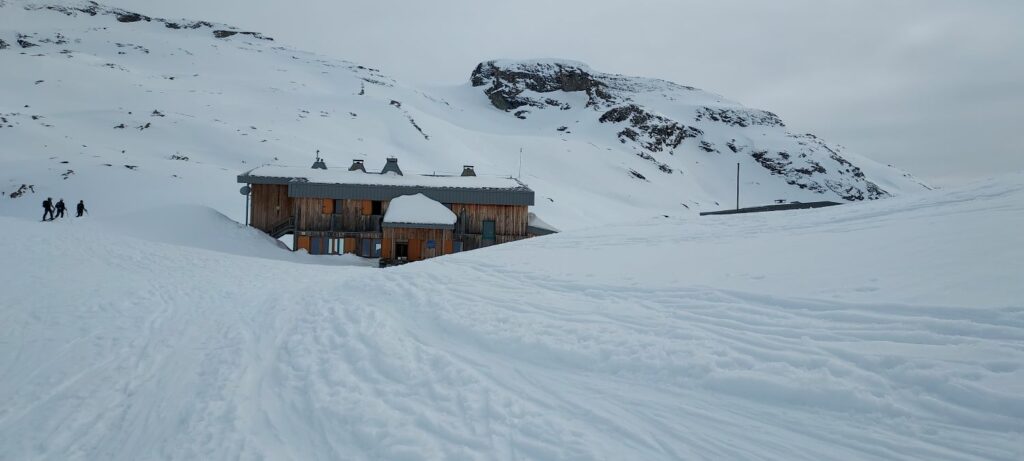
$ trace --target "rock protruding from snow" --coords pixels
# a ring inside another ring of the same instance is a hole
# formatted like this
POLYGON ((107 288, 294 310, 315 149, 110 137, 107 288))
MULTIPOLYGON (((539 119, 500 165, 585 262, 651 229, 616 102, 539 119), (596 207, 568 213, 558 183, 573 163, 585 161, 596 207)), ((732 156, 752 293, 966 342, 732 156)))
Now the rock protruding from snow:
POLYGON ((522 94, 526 90, 538 93, 547 93, 556 91, 573 92, 585 92, 589 99, 588 106, 598 107, 616 102, 613 96, 607 91, 606 84, 594 78, 590 69, 584 64, 572 61, 544 60, 525 62, 495 60, 478 64, 472 73, 471 80, 473 86, 482 86, 489 85, 485 91, 495 107, 506 111, 525 106, 544 107, 561 105, 551 99, 540 100, 525 96, 522 94))

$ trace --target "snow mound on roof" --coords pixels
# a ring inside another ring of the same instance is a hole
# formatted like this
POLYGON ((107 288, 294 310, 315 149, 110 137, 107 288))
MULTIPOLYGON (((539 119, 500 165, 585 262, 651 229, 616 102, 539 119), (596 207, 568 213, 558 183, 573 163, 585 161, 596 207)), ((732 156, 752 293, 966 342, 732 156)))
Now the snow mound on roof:
POLYGON ((384 223, 428 224, 439 225, 454 225, 457 216, 444 205, 421 194, 398 196, 391 201, 384 217, 384 223))

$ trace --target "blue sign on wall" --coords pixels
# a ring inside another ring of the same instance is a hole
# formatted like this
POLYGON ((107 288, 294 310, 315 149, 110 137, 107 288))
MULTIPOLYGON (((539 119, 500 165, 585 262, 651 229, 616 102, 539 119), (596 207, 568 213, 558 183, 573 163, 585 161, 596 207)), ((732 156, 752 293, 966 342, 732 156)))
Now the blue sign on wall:
POLYGON ((426 244, 426 248, 429 249, 434 249, 435 247, 435 241, 433 240, 427 240, 426 244))

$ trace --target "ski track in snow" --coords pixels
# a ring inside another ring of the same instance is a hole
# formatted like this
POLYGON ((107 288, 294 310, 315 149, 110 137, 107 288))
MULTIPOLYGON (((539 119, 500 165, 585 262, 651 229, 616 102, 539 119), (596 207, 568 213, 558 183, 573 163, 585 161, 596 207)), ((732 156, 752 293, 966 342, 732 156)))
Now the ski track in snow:
MULTIPOLYGON (((302 264, 315 257, 282 261, 241 255, 248 248, 277 252, 272 243, 243 229, 234 237, 245 242, 219 253, 213 244, 185 246, 131 237, 153 235, 129 229, 115 234, 104 221, 64 220, 52 224, 0 217, 5 264, 0 268, 0 459, 1019 459, 1024 456, 1024 306, 1003 299, 1021 299, 1020 283, 983 297, 981 279, 995 254, 962 261, 960 277, 979 279, 973 305, 890 302, 885 288, 832 299, 806 295, 814 292, 794 282, 788 297, 754 290, 760 280, 749 280, 744 288, 674 282, 663 273, 679 266, 655 263, 594 266, 589 259, 569 260, 562 252, 636 252, 652 245, 678 256, 693 251, 688 245, 736 245, 737 239, 798 238, 807 251, 829 256, 836 238, 859 252, 878 244, 869 234, 876 228, 902 239, 911 234, 931 246, 947 233, 976 241, 980 235, 953 224, 981 221, 982 229, 1018 229, 1024 216, 1024 180, 989 183, 966 189, 821 211, 721 219, 657 221, 550 236, 386 270, 302 264)), ((1022 242, 1013 233, 997 234, 1014 264, 996 268, 1020 279, 1022 242)), ((172 209, 176 216, 188 216, 196 228, 226 229, 215 214, 172 209)), ((836 270, 834 283, 844 285, 864 268, 835 269, 826 259, 807 271, 836 270)), ((775 258, 785 250, 766 245, 751 260, 775 258)), ((909 257, 907 254, 875 254, 881 265, 909 257)), ((948 274, 933 269, 933 291, 940 288, 948 274)), ((923 271, 940 252, 916 256, 923 271)), ((113 219, 119 229, 131 220, 113 219)))

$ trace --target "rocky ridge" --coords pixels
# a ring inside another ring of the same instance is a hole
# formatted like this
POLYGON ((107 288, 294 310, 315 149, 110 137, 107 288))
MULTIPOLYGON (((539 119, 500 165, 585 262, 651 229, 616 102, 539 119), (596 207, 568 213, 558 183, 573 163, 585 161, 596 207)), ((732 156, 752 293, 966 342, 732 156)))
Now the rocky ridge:
POLYGON ((665 155, 721 155, 725 153, 748 156, 772 174, 780 177, 789 185, 819 193, 833 192, 842 199, 852 201, 889 197, 890 193, 866 177, 863 172, 840 154, 841 147, 830 145, 812 134, 790 134, 780 117, 769 111, 746 108, 693 88, 660 80, 600 73, 579 62, 554 60, 508 61, 496 60, 479 63, 470 76, 471 85, 481 88, 494 107, 524 120, 536 110, 570 110, 572 106, 556 95, 563 93, 583 93, 586 97, 585 107, 593 112, 598 121, 611 127, 620 143, 632 146, 635 155, 651 162, 664 174, 681 173, 666 162, 665 155), (771 135, 774 141, 762 146, 756 135, 771 135), (746 134, 747 142, 738 142, 734 134, 746 134), (687 100, 701 101, 695 105, 687 100))

